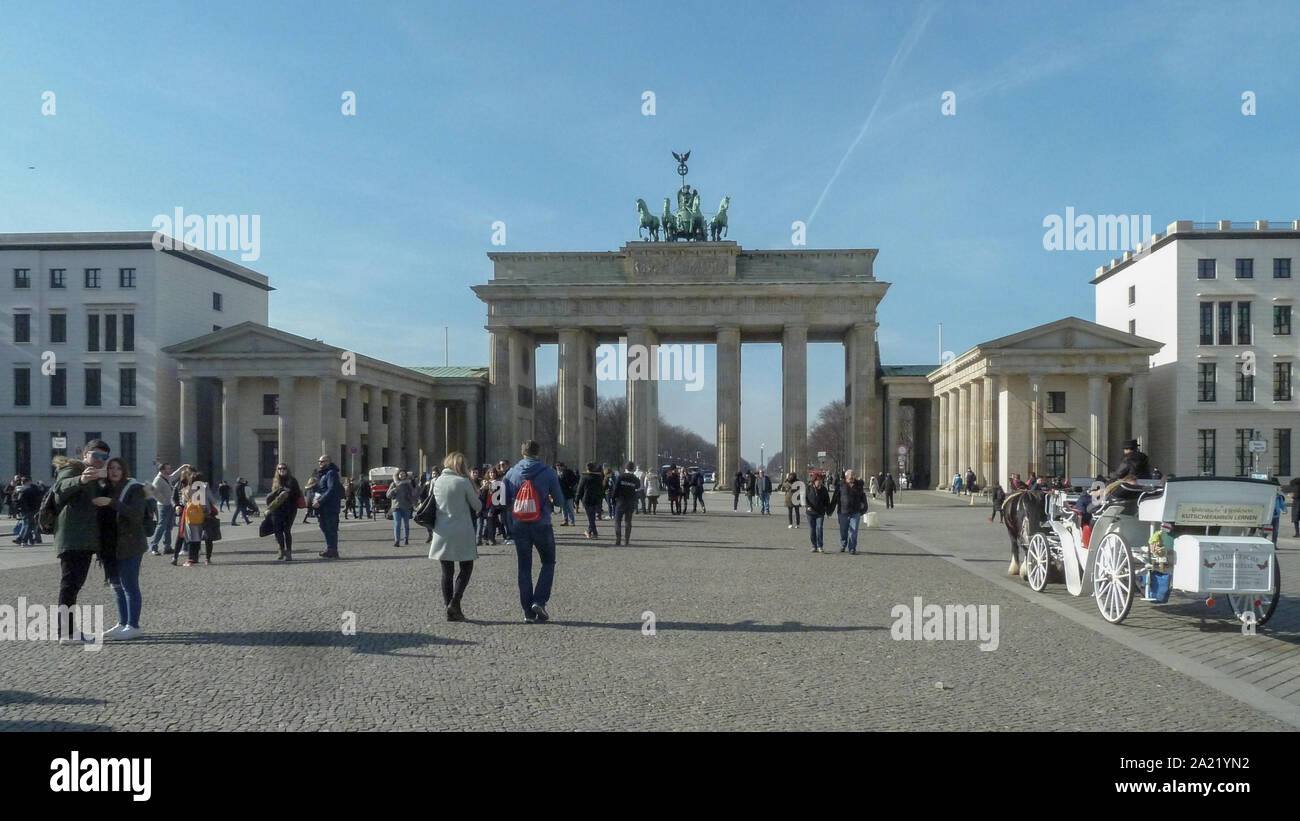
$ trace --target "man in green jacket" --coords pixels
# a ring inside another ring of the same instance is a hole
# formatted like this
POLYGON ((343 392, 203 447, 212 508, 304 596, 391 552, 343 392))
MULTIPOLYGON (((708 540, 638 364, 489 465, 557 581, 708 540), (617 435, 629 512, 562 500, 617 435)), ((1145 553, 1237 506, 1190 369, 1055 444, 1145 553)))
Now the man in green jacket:
POLYGON ((83 461, 61 456, 53 460, 56 476, 53 486, 54 500, 58 512, 54 536, 55 551, 61 565, 61 580, 58 604, 68 608, 66 617, 60 617, 59 633, 62 644, 80 644, 83 639, 74 622, 72 609, 88 575, 93 558, 101 549, 100 513, 91 499, 102 495, 107 483, 106 463, 111 449, 103 440, 95 439, 85 444, 83 461))

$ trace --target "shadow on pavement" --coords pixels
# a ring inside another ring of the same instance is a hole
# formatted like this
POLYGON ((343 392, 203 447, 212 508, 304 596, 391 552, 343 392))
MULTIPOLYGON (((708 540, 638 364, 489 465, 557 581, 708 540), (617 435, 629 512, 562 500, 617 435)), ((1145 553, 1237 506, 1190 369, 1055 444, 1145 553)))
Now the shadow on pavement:
POLYGON ((0 690, 0 707, 16 704, 37 704, 82 705, 101 706, 107 704, 105 700, 99 699, 59 696, 47 696, 29 692, 12 690, 0 690))
MULTIPOLYGON (((854 626, 834 626, 806 625, 800 622, 789 621, 778 624, 762 624, 749 620, 731 623, 677 622, 659 620, 655 628, 660 631, 669 630, 707 632, 786 633, 825 633, 889 630, 888 626, 876 625, 854 626)), ((552 619, 548 622, 537 626, 540 630, 551 626, 566 627, 593 628, 639 631, 643 628, 644 622, 609 623, 552 619)), ((489 626, 526 624, 522 618, 517 621, 501 621, 471 619, 468 623, 489 626)))
POLYGON ((9 732, 111 732, 117 729, 108 725, 54 721, 16 721, 0 720, 0 733, 9 732))
POLYGON ((211 633, 189 632, 153 635, 137 639, 129 643, 135 645, 180 644, 235 646, 240 647, 313 647, 350 649, 359 654, 394 655, 410 656, 393 651, 426 647, 474 645, 478 642, 453 639, 420 633, 385 633, 359 632, 355 635, 345 635, 338 631, 254 631, 211 633))

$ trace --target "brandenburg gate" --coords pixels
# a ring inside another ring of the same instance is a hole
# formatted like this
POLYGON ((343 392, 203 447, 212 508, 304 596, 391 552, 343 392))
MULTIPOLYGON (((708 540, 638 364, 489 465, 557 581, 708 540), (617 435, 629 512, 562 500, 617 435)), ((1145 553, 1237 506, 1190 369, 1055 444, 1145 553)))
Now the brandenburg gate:
MULTIPOLYGON (((663 229, 642 200, 636 202, 651 240, 628 242, 615 252, 488 253, 495 267, 491 281, 472 289, 487 304, 490 353, 486 431, 489 458, 514 458, 522 441, 532 437, 536 383, 535 350, 539 344, 558 343, 558 453, 553 457, 575 466, 595 457, 596 347, 625 338, 631 351, 633 345, 717 344, 716 391, 719 487, 729 486, 740 464, 741 344, 749 341, 782 343, 782 393, 780 405, 763 406, 764 412, 782 413, 782 446, 786 469, 802 473, 808 465, 806 393, 808 342, 840 341, 845 345, 846 467, 867 475, 884 469, 880 398, 877 389, 876 308, 889 286, 872 275, 876 249, 747 250, 718 236, 726 231, 727 197, 711 221, 700 211, 700 195, 685 184, 687 154, 675 157, 683 180, 675 216, 664 198, 663 229)), ((658 464, 658 392, 655 380, 633 378, 630 368, 627 383, 627 456, 641 466, 658 464)))

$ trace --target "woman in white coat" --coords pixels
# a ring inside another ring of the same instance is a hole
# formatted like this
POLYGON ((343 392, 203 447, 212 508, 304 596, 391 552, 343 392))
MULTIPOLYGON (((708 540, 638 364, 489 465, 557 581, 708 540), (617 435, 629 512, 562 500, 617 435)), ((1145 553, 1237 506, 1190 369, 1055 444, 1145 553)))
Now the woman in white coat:
POLYGON ((466 621, 460 605, 473 570, 473 563, 477 558, 475 525, 482 502, 468 477, 467 463, 463 452, 453 452, 446 457, 443 464, 444 470, 434 483, 432 492, 437 506, 436 522, 433 530, 429 558, 441 561, 442 577, 442 588, 448 621, 466 621), (459 574, 452 580, 457 561, 460 565, 459 574))

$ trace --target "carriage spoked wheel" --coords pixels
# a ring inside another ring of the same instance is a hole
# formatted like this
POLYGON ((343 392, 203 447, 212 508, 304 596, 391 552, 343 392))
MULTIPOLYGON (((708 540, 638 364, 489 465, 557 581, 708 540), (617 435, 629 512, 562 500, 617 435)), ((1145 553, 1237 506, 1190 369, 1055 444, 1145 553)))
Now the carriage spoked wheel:
POLYGON ((1050 551, 1046 537, 1041 533, 1035 533, 1030 539, 1027 550, 1026 562, 1027 566, 1027 580, 1030 588, 1036 592, 1042 592, 1047 585, 1050 565, 1050 551))
POLYGON ((1093 589, 1100 613, 1110 623, 1120 623, 1127 617, 1132 605, 1134 585, 1133 562, 1131 552, 1119 534, 1111 533, 1104 537, 1098 549, 1093 572, 1093 589))
POLYGON ((1272 616, 1280 596, 1280 569, 1276 557, 1274 557, 1273 566, 1273 586, 1271 591, 1267 593, 1228 594, 1227 598, 1230 606, 1237 617, 1241 619, 1246 612, 1253 612, 1255 616, 1255 627, 1263 626, 1272 616))

